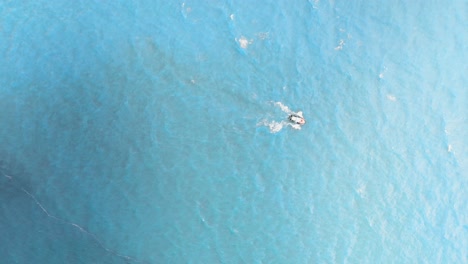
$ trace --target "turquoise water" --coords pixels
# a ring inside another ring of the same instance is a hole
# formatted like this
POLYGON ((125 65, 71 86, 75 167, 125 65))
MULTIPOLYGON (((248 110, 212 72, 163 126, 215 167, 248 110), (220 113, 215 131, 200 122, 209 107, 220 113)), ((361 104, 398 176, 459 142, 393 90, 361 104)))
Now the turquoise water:
POLYGON ((269 1, 77 1, 5 1, 0 4, 0 235, 1 263, 468 263, 468 252, 467 53, 467 1, 457 0, 441 4, 436 1, 269 1), (307 124, 299 129, 287 123, 288 112, 303 111, 307 124))

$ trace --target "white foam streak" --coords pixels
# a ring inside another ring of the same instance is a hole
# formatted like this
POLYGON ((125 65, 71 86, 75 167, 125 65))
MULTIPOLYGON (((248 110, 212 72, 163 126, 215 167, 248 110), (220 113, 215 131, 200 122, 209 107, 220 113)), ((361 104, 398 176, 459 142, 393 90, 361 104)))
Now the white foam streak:
POLYGON ((241 37, 237 39, 236 37, 236 40, 239 44, 241 48, 246 49, 247 49, 248 45, 252 44, 253 41, 246 38, 247 37, 242 36, 241 37))
POLYGON ((301 128, 301 126, 297 124, 293 124, 289 122, 285 121, 281 121, 279 122, 272 120, 274 121, 270 121, 265 119, 266 120, 263 120, 256 125, 261 126, 267 126, 269 129, 271 133, 276 133, 283 129, 283 127, 288 126, 290 126, 295 129, 300 130, 301 128))
POLYGON ((386 96, 388 100, 396 102, 395 101, 397 100, 395 96, 391 94, 387 94, 386 96))
POLYGON ((263 120, 256 125, 261 126, 267 126, 269 129, 271 133, 276 133, 280 131, 283 127, 284 125, 284 121, 280 122, 264 120, 263 120))
POLYGON ((294 112, 290 110, 288 106, 285 105, 280 102, 274 102, 274 106, 275 105, 281 108, 282 111, 288 114, 290 114, 294 113, 294 112))

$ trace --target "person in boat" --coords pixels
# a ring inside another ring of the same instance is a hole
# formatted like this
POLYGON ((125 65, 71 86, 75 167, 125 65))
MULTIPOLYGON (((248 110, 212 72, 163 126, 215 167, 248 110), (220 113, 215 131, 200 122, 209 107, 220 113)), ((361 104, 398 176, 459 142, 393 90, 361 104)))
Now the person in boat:
POLYGON ((305 120, 302 115, 302 112, 298 112, 296 115, 296 113, 290 114, 288 119, 292 122, 296 124, 303 125, 304 125, 306 121, 305 120))

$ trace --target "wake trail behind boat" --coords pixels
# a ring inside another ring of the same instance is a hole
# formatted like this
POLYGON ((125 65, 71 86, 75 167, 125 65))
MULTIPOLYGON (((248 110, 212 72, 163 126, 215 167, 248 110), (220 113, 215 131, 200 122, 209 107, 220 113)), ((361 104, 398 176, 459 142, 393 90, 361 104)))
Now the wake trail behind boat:
MULTIPOLYGON (((300 124, 295 124, 285 120, 278 121, 274 120, 263 119, 258 124, 257 122, 257 126, 267 126, 269 129, 271 133, 276 133, 280 131, 286 126, 290 126, 295 129, 300 130, 301 128, 300 124)), ((299 113, 303 114, 300 112, 297 113, 293 111, 287 106, 280 102, 272 102, 274 106, 278 107, 285 113, 289 115, 296 115, 299 113)))

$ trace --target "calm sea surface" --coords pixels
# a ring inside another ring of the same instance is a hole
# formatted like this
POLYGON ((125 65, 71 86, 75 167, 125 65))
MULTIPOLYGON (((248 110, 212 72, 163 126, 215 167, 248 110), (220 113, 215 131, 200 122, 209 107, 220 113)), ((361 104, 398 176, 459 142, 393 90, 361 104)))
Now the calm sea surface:
POLYGON ((468 263, 468 82, 467 78, 468 6, 465 0, 444 1, 270 1, 62 1, 58 0, 6 1, 0 2, 0 257, 2 263, 434 263, 468 263), (287 122, 288 114, 302 111, 308 123, 300 128, 287 122))

